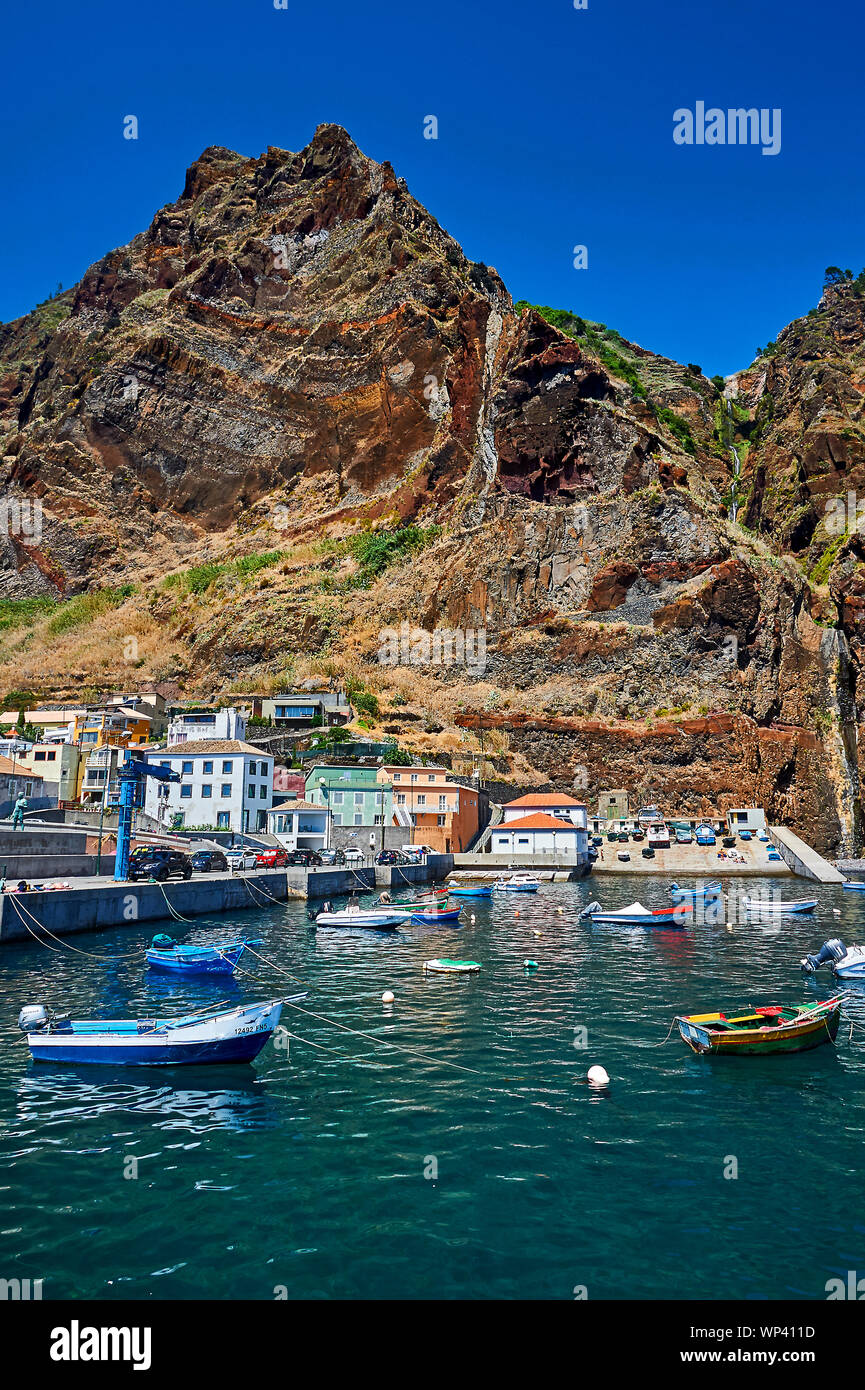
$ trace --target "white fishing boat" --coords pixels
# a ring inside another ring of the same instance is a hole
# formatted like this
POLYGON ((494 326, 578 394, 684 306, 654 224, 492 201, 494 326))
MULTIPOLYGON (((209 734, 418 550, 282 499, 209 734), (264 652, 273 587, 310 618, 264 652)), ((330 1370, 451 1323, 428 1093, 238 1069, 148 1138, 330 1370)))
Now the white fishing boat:
POLYGON ((865 979, 865 946, 855 945, 847 946, 839 939, 832 939, 825 942, 818 953, 806 955, 801 964, 802 968, 809 973, 813 973, 827 963, 836 977, 843 979, 865 979))
POLYGON ((384 906, 365 910, 355 903, 350 903, 343 909, 336 911, 329 902, 325 902, 319 911, 310 911, 309 915, 317 927, 349 927, 382 930, 394 930, 407 920, 406 915, 402 910, 384 906))
POLYGON ((663 821, 659 823, 652 823, 647 826, 647 841, 648 845, 655 849, 662 848, 670 848, 670 842, 669 829, 663 821))
POLYGON ((674 907, 658 909, 648 909, 638 902, 617 910, 604 911, 599 902, 591 902, 580 914, 580 918, 589 918, 593 924, 620 925, 630 925, 646 927, 663 927, 671 929, 683 929, 693 914, 693 905, 683 903, 674 907))
POLYGON ((529 874, 522 874, 516 873, 505 879, 498 879, 493 884, 493 888, 503 891, 520 892, 537 892, 540 884, 537 878, 529 874))
POLYGON ((20 1012, 18 1026, 26 1035, 32 1058, 37 1061, 147 1066, 251 1061, 262 1050, 278 1023, 283 1004, 307 997, 304 993, 293 996, 211 1012, 204 1011, 173 1018, 152 1018, 117 1020, 75 1019, 54 1014, 42 1005, 27 1006, 20 1012))
POLYGON ((748 912, 763 915, 781 915, 811 913, 819 904, 817 899, 797 900, 775 900, 755 898, 745 895, 742 900, 744 906, 748 912))

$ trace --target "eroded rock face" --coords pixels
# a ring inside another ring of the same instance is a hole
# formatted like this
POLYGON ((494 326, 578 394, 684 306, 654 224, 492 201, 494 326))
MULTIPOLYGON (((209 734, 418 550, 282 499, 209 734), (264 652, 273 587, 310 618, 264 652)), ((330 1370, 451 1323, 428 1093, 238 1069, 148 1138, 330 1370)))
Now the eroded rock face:
MULTIPOLYGON (((151 610, 181 648, 189 691, 275 671, 287 653, 316 653, 370 620, 485 629, 490 653, 485 686, 539 694, 599 718, 593 731, 512 724, 515 742, 541 773, 580 754, 598 785, 631 785, 626 756, 660 769, 671 804, 694 785, 708 798, 753 796, 782 820, 822 816, 824 842, 851 847, 858 837, 865 591, 858 531, 835 543, 828 589, 815 595, 802 570, 727 524, 731 467, 719 392, 700 373, 618 340, 642 372, 642 389, 613 352, 600 359, 530 309, 518 314, 495 270, 471 262, 386 164, 369 160, 337 126, 322 126, 300 153, 271 148, 255 159, 212 146, 189 168, 181 197, 158 212, 147 230, 91 267, 78 286, 0 331, 0 418, 3 492, 42 505, 40 533, 0 535, 0 583, 4 596, 67 595, 212 558, 217 541, 257 549, 413 520, 442 523, 439 543, 359 597, 346 590, 323 615, 316 593, 241 597, 178 623, 163 595, 151 610), (658 711, 672 709, 717 721, 676 735, 646 729, 658 711)), ((861 430, 863 316, 861 301, 845 290, 780 335, 777 353, 739 376, 735 428, 752 442, 743 471, 743 516, 797 554, 820 557, 830 540, 820 508, 836 492, 865 485, 861 430)), ((105 673, 106 686, 129 684, 123 670, 105 673)), ((457 684, 465 673, 443 669, 441 682, 457 684)))

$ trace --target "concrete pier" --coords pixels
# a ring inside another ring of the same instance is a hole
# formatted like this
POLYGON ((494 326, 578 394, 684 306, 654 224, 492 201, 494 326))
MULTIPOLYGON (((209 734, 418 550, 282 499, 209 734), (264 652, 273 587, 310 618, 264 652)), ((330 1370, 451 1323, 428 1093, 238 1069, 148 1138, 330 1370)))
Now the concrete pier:
POLYGON ((845 877, 841 871, 822 857, 788 827, 769 827, 768 834, 793 873, 823 883, 844 883, 845 877))
POLYGON ((264 869, 243 874, 194 874, 190 880, 170 880, 162 884, 148 881, 116 883, 112 877, 69 878, 70 888, 0 895, 0 943, 29 940, 41 934, 29 915, 60 938, 77 933, 173 919, 174 914, 186 918, 265 907, 290 898, 312 899, 336 898, 353 892, 370 893, 387 888, 396 898, 411 885, 439 880, 450 874, 452 855, 435 855, 418 865, 321 868, 264 869))

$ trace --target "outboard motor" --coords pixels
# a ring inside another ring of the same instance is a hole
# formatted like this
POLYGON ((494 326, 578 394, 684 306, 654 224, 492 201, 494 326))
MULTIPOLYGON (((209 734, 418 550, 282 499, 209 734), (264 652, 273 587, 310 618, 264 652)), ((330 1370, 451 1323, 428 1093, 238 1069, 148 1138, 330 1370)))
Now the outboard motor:
POLYGON ((26 1006, 20 1011, 18 1019, 18 1027, 23 1033, 40 1032, 47 1028, 50 1020, 47 1009, 41 1005, 26 1006))
POLYGON ((837 963, 848 953, 844 944, 840 939, 832 939, 825 942, 817 954, 808 954, 801 962, 802 969, 810 973, 814 972, 823 965, 837 963))

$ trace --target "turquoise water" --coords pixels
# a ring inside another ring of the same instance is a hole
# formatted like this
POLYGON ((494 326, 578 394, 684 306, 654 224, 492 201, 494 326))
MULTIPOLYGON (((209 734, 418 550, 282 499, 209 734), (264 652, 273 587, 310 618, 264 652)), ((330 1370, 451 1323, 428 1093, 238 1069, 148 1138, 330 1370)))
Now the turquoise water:
MULTIPOLYGON (((787 1058, 713 1060, 693 1056, 677 1037, 660 1046, 675 1012, 765 1001, 794 1002, 829 995, 833 977, 802 978, 798 959, 831 935, 863 939, 865 901, 822 886, 816 918, 725 929, 698 924, 684 933, 598 928, 576 921, 580 907, 595 896, 612 908, 635 900, 668 906, 664 880, 628 877, 542 886, 540 893, 469 905, 462 930, 411 928, 392 936, 312 929, 302 903, 164 928, 190 942, 240 931, 266 939, 262 952, 310 988, 304 1008, 379 1039, 357 1037, 301 1012, 286 1009, 282 1021, 297 1035, 287 1053, 270 1044, 252 1067, 136 1069, 35 1065, 17 1039, 16 1017, 24 1003, 46 1002, 80 1016, 154 1015, 224 999, 264 998, 299 988, 295 980, 262 964, 236 984, 170 984, 146 973, 138 961, 107 961, 28 944, 0 952, 0 1156, 2 1277, 44 1278, 44 1297, 165 1299, 380 1298, 569 1298, 583 1285, 590 1299, 824 1299, 827 1279, 865 1268, 862 1162, 865 1136, 865 1045, 842 1023, 838 1046, 787 1058), (479 978, 423 977, 422 962, 435 955, 461 955, 484 963, 479 978), (590 1064, 605 1065, 612 1083, 599 1092, 584 1082, 590 1064), (387 987, 397 995, 392 1008, 380 1002, 387 987)), ((75 937, 80 950, 128 952, 150 940, 153 927, 75 937)), ((865 990, 847 1012, 865 1026, 865 990)), ((798 882, 783 895, 803 896, 798 882)))

